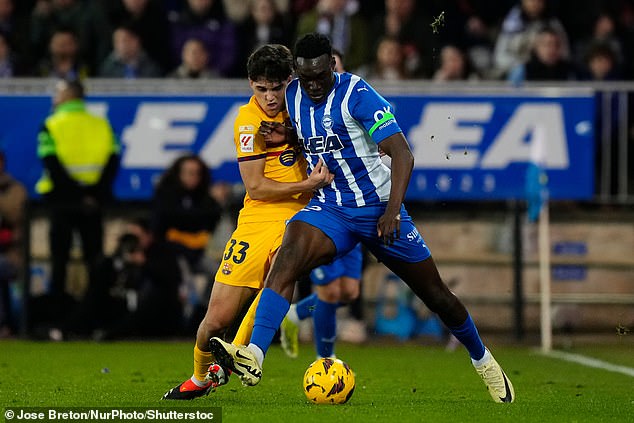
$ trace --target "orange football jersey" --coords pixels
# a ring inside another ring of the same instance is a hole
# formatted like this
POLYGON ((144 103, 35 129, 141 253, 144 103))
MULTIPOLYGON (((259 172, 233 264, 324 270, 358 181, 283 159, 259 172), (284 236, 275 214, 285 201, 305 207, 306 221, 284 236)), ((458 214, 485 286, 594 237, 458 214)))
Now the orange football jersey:
MULTIPOLYGON (((267 145, 258 131, 261 121, 271 121, 283 123, 289 117, 286 111, 280 113, 274 118, 270 118, 259 106, 253 95, 248 103, 240 107, 238 114, 234 123, 234 141, 236 149, 238 162, 265 158, 264 177, 280 182, 297 182, 307 178, 306 161, 297 147, 288 143, 273 145, 267 145)), ((244 199, 244 205, 239 216, 238 222, 262 222, 288 219, 308 203, 310 195, 298 195, 284 199, 263 201, 250 198, 247 192, 244 199)))

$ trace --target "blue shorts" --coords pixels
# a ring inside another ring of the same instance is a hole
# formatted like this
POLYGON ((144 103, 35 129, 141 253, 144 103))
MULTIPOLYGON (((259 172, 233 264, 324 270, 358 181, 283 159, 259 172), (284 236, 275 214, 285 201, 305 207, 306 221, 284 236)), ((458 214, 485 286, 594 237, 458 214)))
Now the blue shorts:
POLYGON ((341 257, 354 248, 357 243, 361 242, 381 261, 389 259, 411 263, 419 262, 428 258, 431 254, 422 237, 404 207, 401 206, 400 236, 391 246, 386 246, 378 236, 377 229, 377 221, 384 213, 386 203, 374 206, 366 206, 357 208, 340 206, 323 203, 313 198, 307 205, 293 216, 290 221, 302 221, 316 227, 326 234, 334 243, 337 251, 335 260, 341 257))
POLYGON ((320 266, 314 269, 310 275, 311 282, 316 285, 326 285, 336 279, 344 276, 355 279, 361 279, 363 254, 362 253, 361 244, 356 244, 358 245, 345 255, 340 258, 335 260, 329 264, 320 266))

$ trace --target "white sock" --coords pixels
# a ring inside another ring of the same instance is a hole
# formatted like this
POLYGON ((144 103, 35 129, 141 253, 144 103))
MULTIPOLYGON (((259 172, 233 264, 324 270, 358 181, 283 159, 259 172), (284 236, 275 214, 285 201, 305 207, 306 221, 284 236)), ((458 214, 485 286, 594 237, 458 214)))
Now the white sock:
POLYGON ((206 386, 208 382, 202 381, 200 381, 193 375, 192 374, 191 381, 197 386, 201 388, 206 386))
POLYGON ((300 321, 296 308, 296 304, 292 304, 289 309, 286 316, 290 320, 297 325, 299 325, 300 321))
POLYGON ((479 367, 490 362, 493 358, 491 353, 490 353, 488 349, 485 348, 485 352, 482 358, 478 360, 471 359, 473 364, 475 367, 479 367))
POLYGON ((254 355, 259 366, 261 367, 264 359, 264 352, 256 345, 252 343, 250 343, 247 347, 254 355))

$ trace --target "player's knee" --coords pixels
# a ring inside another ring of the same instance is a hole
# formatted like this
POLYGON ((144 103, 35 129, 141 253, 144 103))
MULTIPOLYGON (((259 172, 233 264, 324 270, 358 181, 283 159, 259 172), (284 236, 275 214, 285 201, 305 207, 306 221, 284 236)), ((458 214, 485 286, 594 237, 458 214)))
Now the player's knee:
POLYGON ((341 295, 341 291, 338 283, 334 282, 327 285, 319 286, 317 288, 317 295, 320 300, 326 302, 331 303, 335 303, 340 302, 341 295))
POLYGON ((448 290, 434 289, 430 294, 424 301, 428 308, 433 312, 438 314, 442 314, 446 313, 452 309, 458 302, 456 296, 448 290))
POLYGON ((360 290, 359 281, 352 281, 347 283, 343 283, 341 287, 340 302, 344 303, 348 303, 352 302, 358 298, 360 294, 360 290))
POLYGON ((199 326, 199 331, 205 339, 209 339, 210 337, 222 335, 228 328, 231 322, 230 322, 225 319, 215 317, 211 318, 206 316, 203 320, 199 326))

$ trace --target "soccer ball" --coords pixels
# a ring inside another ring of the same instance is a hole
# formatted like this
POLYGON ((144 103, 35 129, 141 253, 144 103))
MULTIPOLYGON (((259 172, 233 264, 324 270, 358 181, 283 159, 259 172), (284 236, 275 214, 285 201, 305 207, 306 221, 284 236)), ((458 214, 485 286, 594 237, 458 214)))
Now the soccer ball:
POLYGON ((340 359, 332 358, 320 358, 312 363, 305 372, 303 382, 304 393, 309 400, 318 404, 342 404, 348 401, 354 392, 355 384, 355 378, 354 374, 348 365, 340 359))

